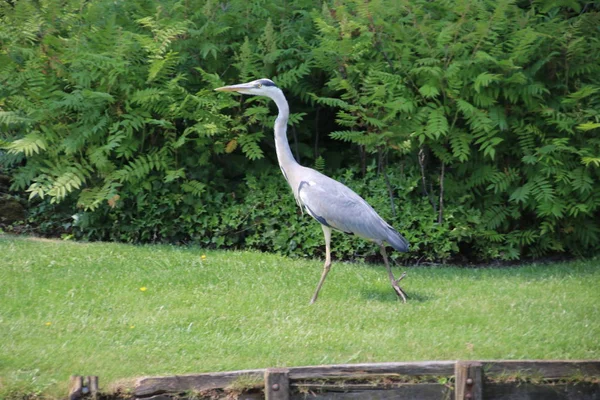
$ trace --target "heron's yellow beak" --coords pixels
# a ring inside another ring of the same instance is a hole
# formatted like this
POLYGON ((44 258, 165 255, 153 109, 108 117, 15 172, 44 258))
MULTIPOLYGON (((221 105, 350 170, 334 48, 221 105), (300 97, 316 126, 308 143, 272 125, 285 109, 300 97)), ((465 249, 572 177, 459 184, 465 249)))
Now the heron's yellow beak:
POLYGON ((231 86, 225 86, 223 87, 216 88, 213 90, 218 91, 231 92, 235 92, 236 90, 237 89, 231 86))
POLYGON ((252 89, 254 86, 252 84, 244 83, 245 84, 240 84, 215 88, 214 91, 233 92, 239 92, 245 90, 252 89))

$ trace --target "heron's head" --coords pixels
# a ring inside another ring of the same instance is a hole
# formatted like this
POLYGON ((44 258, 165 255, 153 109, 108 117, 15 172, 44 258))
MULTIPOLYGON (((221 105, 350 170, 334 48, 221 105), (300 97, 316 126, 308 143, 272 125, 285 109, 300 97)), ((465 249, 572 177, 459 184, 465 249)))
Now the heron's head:
POLYGON ((280 90, 273 81, 264 78, 245 83, 228 86, 220 87, 213 90, 217 91, 236 92, 249 95, 260 95, 265 96, 272 97, 272 93, 280 90))

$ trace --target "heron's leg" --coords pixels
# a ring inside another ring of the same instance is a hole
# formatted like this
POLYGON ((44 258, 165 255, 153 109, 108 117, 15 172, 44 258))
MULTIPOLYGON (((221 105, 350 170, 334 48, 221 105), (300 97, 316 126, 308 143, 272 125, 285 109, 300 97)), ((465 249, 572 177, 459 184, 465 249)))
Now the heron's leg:
POLYGON ((406 303, 407 297, 405 292, 398 286, 398 282, 405 277, 406 273, 404 273, 397 279, 394 278, 391 268, 388 261, 386 250, 383 244, 380 247, 380 252, 383 257, 385 265, 387 269, 389 278, 392 286, 397 295, 402 299, 404 303, 406 303))
POLYGON ((321 225, 324 233, 326 249, 326 259, 321 277, 315 292, 314 293, 310 302, 312 304, 316 301, 320 290, 330 269, 331 263, 330 248, 331 234, 332 230, 329 226, 321 225))

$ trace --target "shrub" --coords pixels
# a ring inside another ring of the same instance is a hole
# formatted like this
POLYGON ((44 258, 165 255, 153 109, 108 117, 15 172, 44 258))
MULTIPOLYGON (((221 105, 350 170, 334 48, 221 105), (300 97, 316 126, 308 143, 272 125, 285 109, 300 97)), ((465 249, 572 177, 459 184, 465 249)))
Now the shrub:
POLYGON ((477 211, 482 236, 473 245, 488 258, 516 259, 522 256, 540 256, 553 252, 584 254, 598 250, 600 222, 598 186, 600 159, 600 96, 598 55, 600 44, 597 34, 590 34, 600 22, 598 9, 571 4, 563 8, 550 1, 526 6, 510 1, 488 3, 468 0, 453 2, 401 1, 392 6, 391 2, 352 0, 334 10, 324 6, 320 13, 313 13, 319 32, 314 57, 328 74, 326 85, 331 95, 315 97, 316 102, 338 109, 337 122, 344 129, 330 133, 334 138, 355 144, 367 152, 421 167, 422 193, 431 199, 432 210, 441 225, 448 217, 448 205, 461 206, 477 211))
MULTIPOLYGON (((68 215, 78 213, 76 234, 84 238, 138 242, 194 242, 217 247, 250 247, 296 255, 316 254, 322 243, 319 227, 299 215, 285 185, 276 172, 272 135, 273 109, 267 98, 239 98, 214 93, 213 87, 269 75, 286 93, 291 104, 290 138, 295 156, 348 182, 411 240, 413 251, 400 257, 432 261, 464 258, 478 260, 536 257, 561 252, 582 256, 599 250, 600 89, 598 65, 600 10, 596 4, 463 0, 455 2, 351 0, 340 3, 301 1, 244 2, 137 0, 125 2, 45 1, 39 2, 5 2, 0 5, 0 85, 1 167, 13 169, 13 189, 27 190, 32 198, 42 199, 33 212, 40 220, 65 222, 68 215), (66 218, 44 218, 59 202, 66 218)), ((373 255, 373 246, 338 237, 334 255, 340 259, 373 255)))

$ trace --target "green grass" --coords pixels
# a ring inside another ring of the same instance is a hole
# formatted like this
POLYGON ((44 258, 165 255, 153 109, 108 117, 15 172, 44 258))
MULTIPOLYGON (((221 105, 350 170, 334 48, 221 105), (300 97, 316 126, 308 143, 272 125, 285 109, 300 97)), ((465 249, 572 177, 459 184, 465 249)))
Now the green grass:
POLYGON ((57 397, 64 396, 69 374, 98 375, 104 388, 121 379, 145 375, 204 372, 282 366, 367 362, 469 359, 600 359, 600 268, 598 259, 549 265, 529 265, 503 269, 442 267, 410 268, 403 286, 410 297, 408 304, 400 304, 389 285, 384 266, 335 262, 316 305, 307 305, 321 272, 321 261, 292 259, 254 252, 227 252, 165 246, 137 246, 103 243, 79 243, 0 236, 0 393, 14 389, 38 391, 57 397))

